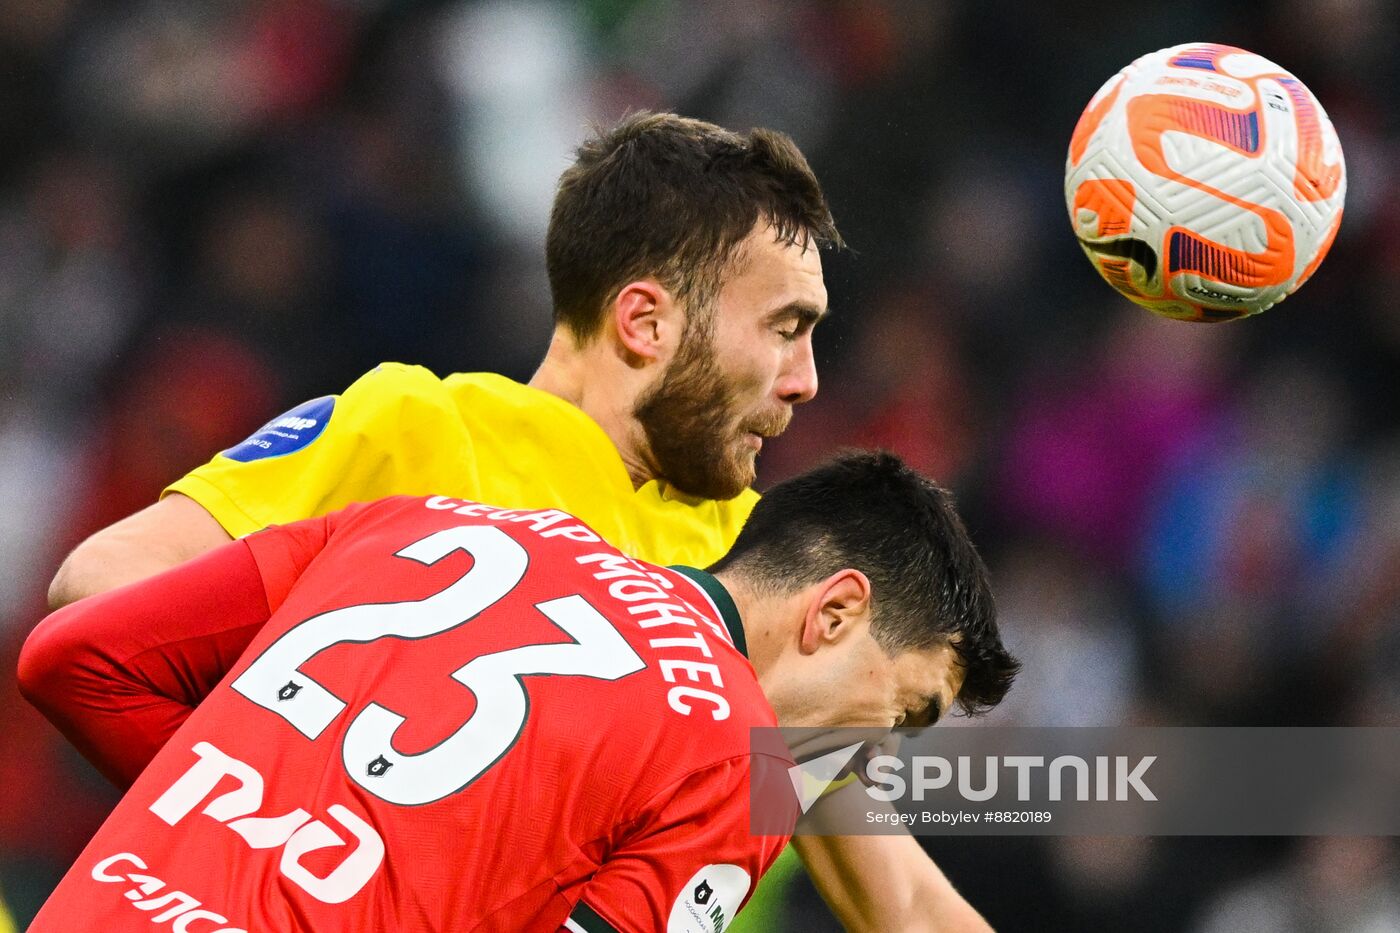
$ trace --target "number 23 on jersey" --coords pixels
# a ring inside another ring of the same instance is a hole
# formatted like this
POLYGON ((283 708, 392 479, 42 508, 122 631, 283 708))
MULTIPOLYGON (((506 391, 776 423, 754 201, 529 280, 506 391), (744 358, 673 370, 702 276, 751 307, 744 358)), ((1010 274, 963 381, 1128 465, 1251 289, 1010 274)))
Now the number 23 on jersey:
MULTIPOLYGON (((509 751, 523 731, 530 707, 524 677, 535 675, 568 675, 614 681, 644 669, 645 663, 603 614, 577 593, 541 602, 534 607, 573 640, 568 643, 534 644, 477 656, 454 671, 450 677, 475 695, 476 711, 441 743, 414 755, 395 751, 392 739, 406 717, 372 700, 354 715, 343 740, 341 758, 348 775, 369 793, 390 803, 409 806, 431 803, 464 789, 509 751)), ((344 700, 302 671, 308 661, 331 646, 347 643, 368 645, 385 638, 422 640, 453 630, 488 612, 523 581, 529 561, 524 547, 502 530, 491 526, 459 526, 435 532, 399 550, 395 556, 429 566, 460 550, 474 558, 471 567, 447 587, 421 600, 347 606, 309 618, 285 632, 231 684, 235 691, 287 721, 309 739, 315 739, 348 708, 344 700)))

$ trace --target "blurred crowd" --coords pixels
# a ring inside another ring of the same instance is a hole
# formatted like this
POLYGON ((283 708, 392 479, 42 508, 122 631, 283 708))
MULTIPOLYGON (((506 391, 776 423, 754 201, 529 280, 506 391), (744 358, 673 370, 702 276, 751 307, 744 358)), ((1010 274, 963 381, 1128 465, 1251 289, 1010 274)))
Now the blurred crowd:
MULTIPOLYGON (((637 108, 672 109, 737 128, 770 125, 793 134, 819 173, 852 251, 825 258, 833 317, 817 331, 823 389, 762 461, 761 487, 844 445, 890 447, 953 488, 993 571, 1006 635, 1026 671, 992 722, 1034 725, 1400 725, 1400 394, 1390 381, 1400 369, 1400 17, 1395 0, 1194 0, 1140 8, 985 0, 622 0, 411 3, 386 0, 10 0, 0 8, 0 589, 0 888, 20 921, 31 915, 114 801, 114 794, 15 693, 14 660, 59 559, 85 535, 151 502, 164 485, 299 400, 338 391, 383 359, 528 377, 551 327, 541 245, 554 181, 588 124, 637 108), (1331 255, 1304 290, 1260 318, 1213 327, 1160 320, 1112 293, 1078 252, 1064 210, 1061 179, 1069 134, 1085 102, 1106 78, 1137 55, 1188 40, 1244 45, 1290 68, 1323 100, 1342 138, 1350 181, 1345 220, 1331 255)), ((926 840, 942 866, 998 929, 1263 932, 1400 930, 1400 853, 1391 839, 941 839, 926 840)), ((836 929, 812 890, 792 888, 790 930, 836 929)))

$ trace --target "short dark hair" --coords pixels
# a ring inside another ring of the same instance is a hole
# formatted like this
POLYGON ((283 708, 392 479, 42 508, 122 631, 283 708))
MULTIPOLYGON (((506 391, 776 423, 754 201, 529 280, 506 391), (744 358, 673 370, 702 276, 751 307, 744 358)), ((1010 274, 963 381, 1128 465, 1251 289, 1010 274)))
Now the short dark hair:
POLYGON ((775 592, 793 592, 849 567, 863 571, 871 581, 871 632, 891 657, 905 650, 951 646, 966 674, 956 702, 968 715, 985 711, 1002 701, 1021 665, 1001 644, 988 572, 953 504, 951 493, 906 466, 897 456, 884 452, 849 451, 812 470, 774 486, 759 500, 730 551, 710 570, 732 572, 749 584, 775 592))
POLYGON ((546 256, 556 324, 564 324, 582 341, 599 332, 605 307, 628 282, 651 275, 682 298, 702 305, 713 296, 736 247, 763 218, 773 225, 778 240, 799 244, 844 246, 815 175, 791 138, 777 131, 755 128, 744 136, 706 122, 667 113, 638 112, 593 135, 578 148, 576 161, 560 178, 547 233, 546 256))

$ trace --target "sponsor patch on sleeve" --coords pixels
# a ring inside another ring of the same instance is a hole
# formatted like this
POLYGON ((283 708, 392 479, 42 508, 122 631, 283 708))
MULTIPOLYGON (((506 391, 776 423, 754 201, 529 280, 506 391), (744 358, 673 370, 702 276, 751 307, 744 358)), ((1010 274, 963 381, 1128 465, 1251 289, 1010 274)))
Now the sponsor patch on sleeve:
POLYGON ((667 923, 667 933, 717 933, 726 929, 732 921, 750 888, 751 881, 749 873, 738 866, 730 864, 711 864, 701 869, 687 882, 674 903, 667 923))
POLYGON ((336 403, 336 396, 326 396, 308 401, 273 419, 244 441, 222 452, 222 456, 241 463, 284 456, 303 449, 319 437, 330 419, 336 403))

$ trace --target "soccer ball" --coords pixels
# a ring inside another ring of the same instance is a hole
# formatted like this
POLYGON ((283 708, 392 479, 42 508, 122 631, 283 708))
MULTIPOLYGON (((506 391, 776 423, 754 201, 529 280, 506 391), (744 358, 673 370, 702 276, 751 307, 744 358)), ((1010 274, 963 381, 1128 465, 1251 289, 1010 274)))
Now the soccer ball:
POLYGON ((1224 321, 1264 311, 1300 287, 1318 267, 1334 239, 1341 220, 1346 183, 1340 142, 1323 108, 1303 84, 1282 68, 1255 54, 1225 45, 1195 43, 1170 47, 1138 59, 1109 80, 1091 99, 1072 134, 1066 169, 1065 194, 1072 225, 1089 260, 1108 283, 1136 303, 1167 317, 1195 321, 1224 321))

